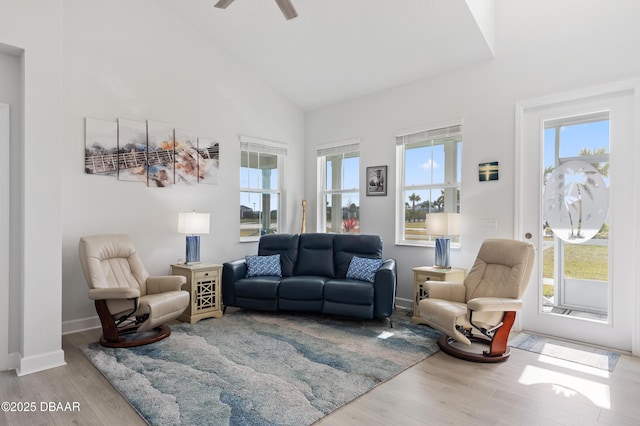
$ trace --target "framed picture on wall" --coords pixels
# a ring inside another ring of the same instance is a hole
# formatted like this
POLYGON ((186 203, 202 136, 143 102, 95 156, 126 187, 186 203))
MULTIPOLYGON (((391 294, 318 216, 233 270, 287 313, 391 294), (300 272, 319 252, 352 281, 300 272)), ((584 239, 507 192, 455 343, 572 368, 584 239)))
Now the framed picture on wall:
POLYGON ((366 176, 367 180, 366 195, 369 196, 387 196, 387 166, 373 166, 366 168, 366 176))

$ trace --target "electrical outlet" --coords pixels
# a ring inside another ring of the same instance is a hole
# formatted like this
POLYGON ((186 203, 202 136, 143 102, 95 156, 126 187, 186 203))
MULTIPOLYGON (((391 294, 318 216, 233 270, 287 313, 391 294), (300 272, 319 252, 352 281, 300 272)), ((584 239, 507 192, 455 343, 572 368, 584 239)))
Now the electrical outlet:
POLYGON ((498 223, 497 219, 481 219, 481 230, 496 231, 498 228, 498 223))

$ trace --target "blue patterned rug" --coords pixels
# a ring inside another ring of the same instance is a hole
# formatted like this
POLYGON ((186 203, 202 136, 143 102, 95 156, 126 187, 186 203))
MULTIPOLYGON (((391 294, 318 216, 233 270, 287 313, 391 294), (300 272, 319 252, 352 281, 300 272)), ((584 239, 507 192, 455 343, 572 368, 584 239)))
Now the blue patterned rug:
POLYGON ((304 425, 310 424, 436 352, 438 332, 428 327, 412 325, 403 311, 394 315, 394 327, 390 328, 384 320, 358 321, 316 315, 267 313, 229 309, 223 318, 203 320, 195 324, 180 323, 173 325, 171 337, 154 344, 130 349, 108 349, 95 343, 81 349, 86 356, 148 423, 158 425, 304 425))

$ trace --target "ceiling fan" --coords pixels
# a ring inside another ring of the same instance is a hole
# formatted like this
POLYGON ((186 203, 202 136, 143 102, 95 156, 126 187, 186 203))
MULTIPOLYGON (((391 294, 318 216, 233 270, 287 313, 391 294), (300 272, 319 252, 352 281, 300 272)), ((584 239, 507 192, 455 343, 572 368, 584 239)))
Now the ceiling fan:
MULTIPOLYGON (((294 18, 298 16, 298 15, 290 0, 275 0, 282 12, 286 19, 289 20, 294 18)), ((225 9, 235 0, 218 0, 214 6, 218 8, 225 9)))

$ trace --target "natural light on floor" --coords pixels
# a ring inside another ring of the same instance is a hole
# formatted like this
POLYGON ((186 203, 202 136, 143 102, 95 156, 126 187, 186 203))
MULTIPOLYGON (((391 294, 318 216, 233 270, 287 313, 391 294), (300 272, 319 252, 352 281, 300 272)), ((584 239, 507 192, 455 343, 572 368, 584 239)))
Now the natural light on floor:
POLYGON ((520 377, 519 383, 529 386, 532 385, 550 385, 552 390, 559 396, 571 399, 576 397, 582 395, 588 399, 595 405, 601 408, 610 409, 611 407, 609 386, 595 381, 582 378, 569 374, 561 373, 548 369, 527 365, 520 377))
POLYGON ((379 336, 378 334, 377 338, 382 339, 386 339, 392 336, 393 336, 394 333, 389 332, 385 331, 386 332, 382 332, 379 336))

